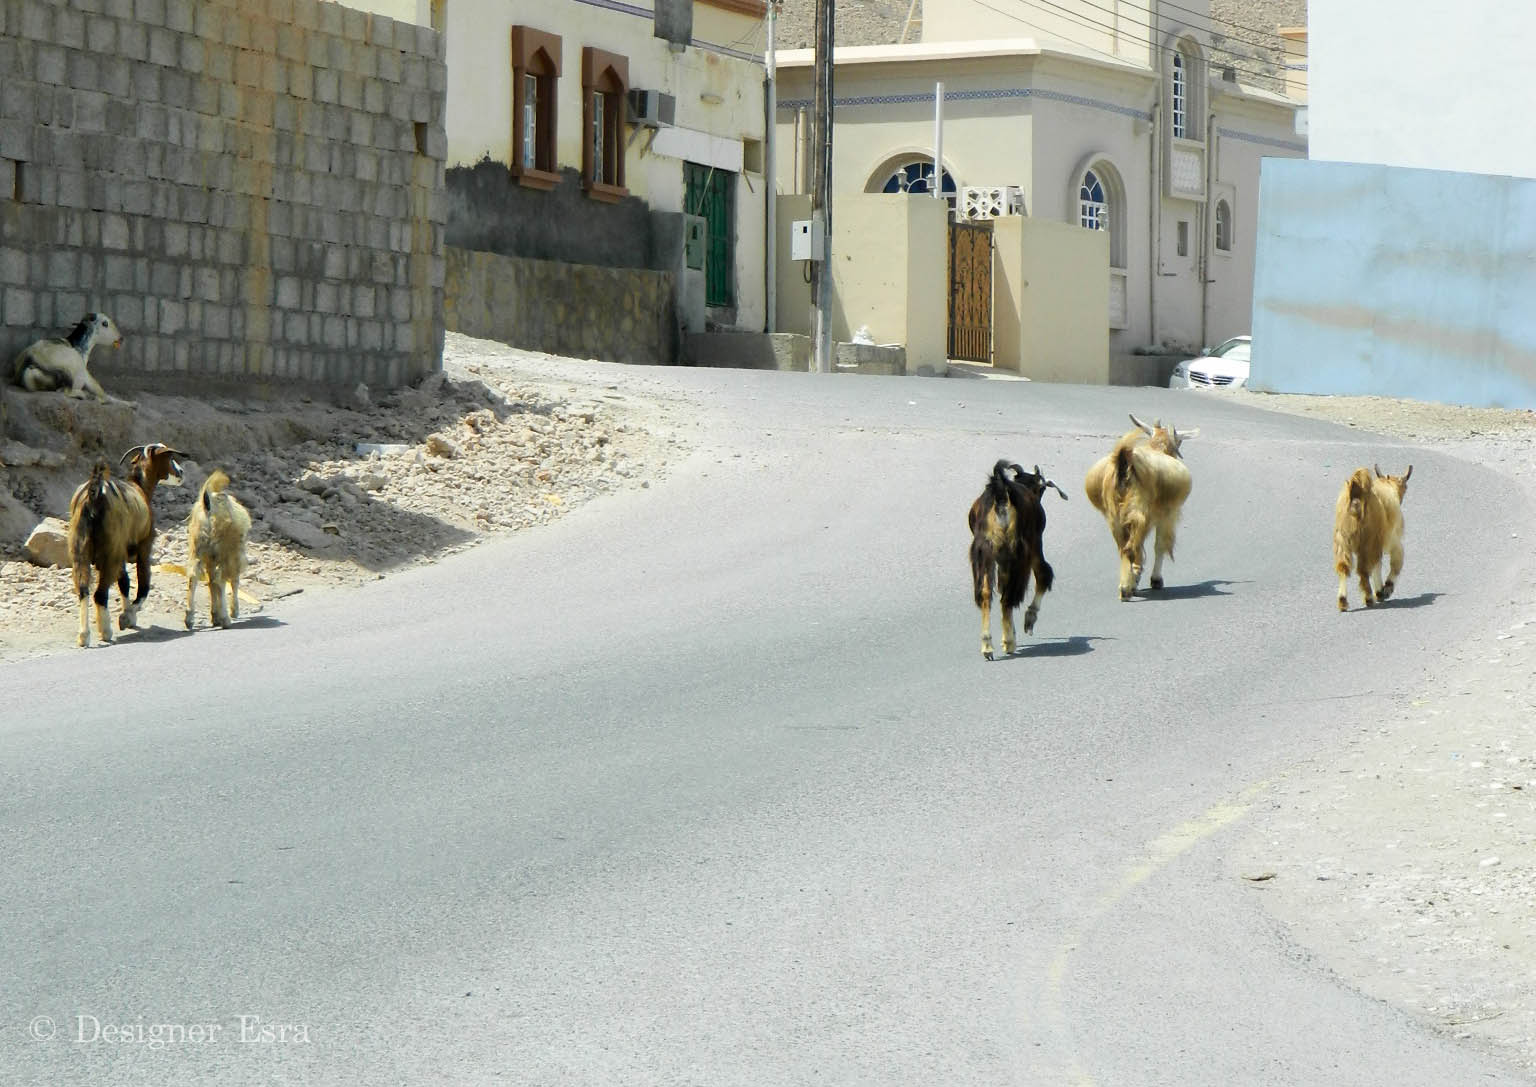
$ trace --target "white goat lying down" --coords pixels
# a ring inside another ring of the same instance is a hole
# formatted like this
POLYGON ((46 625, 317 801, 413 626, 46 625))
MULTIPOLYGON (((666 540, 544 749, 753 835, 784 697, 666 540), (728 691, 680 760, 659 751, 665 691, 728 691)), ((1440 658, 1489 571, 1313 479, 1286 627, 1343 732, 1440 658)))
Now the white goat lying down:
POLYGON ((188 591, 185 624, 188 630, 193 629, 196 587, 200 577, 207 579, 210 596, 210 623, 223 628, 229 628, 231 616, 239 618, 239 578, 247 564, 245 547, 251 524, 250 514, 228 491, 229 478, 224 471, 216 469, 205 482, 191 513, 188 530, 188 591))
POLYGON ((83 399, 89 394, 104 403, 109 397, 86 367, 92 350, 100 342, 116 348, 122 347, 122 336, 110 317, 101 313, 88 313, 67 336, 39 340, 22 350, 12 363, 11 378, 16 385, 33 392, 66 391, 68 396, 83 399))

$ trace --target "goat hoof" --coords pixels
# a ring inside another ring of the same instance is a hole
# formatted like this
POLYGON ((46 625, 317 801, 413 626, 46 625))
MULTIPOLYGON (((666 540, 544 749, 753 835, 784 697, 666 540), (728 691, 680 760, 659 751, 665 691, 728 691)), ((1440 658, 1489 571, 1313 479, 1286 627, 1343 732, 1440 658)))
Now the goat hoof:
POLYGON ((1376 606, 1377 600, 1373 597, 1366 597, 1363 602, 1367 608, 1372 608, 1376 606))
POLYGON ((1338 610, 1342 613, 1348 610, 1347 598, 1343 596, 1340 596, 1337 601, 1338 610))
POLYGON ((1164 580, 1160 577, 1154 577, 1149 580, 1150 588, 1154 590, 1160 590, 1164 588, 1164 580))
POLYGON ((993 650, 985 649, 982 654, 985 660, 990 661, 995 660, 993 650))
POLYGON ((1119 593, 1119 597, 1122 602, 1127 602, 1131 600, 1133 590, 1122 588, 1119 593))
POLYGON ((1387 581, 1381 588, 1377 594, 1378 601, 1385 601, 1389 599, 1394 591, 1396 585, 1391 581, 1387 581))

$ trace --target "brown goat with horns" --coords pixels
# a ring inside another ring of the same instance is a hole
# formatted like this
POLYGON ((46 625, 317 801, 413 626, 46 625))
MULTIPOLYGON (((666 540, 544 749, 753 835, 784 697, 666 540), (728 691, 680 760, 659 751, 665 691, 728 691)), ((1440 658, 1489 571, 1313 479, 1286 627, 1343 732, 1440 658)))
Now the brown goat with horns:
POLYGON ((1011 655, 1017 648, 1012 614, 1022 601, 1033 576, 1035 593, 1025 613, 1024 634, 1032 634, 1044 593, 1052 588, 1055 573, 1043 555, 1043 533, 1047 519, 1040 499, 1048 488, 1055 488, 1065 501, 1065 491, 1042 474, 1037 464, 1032 474, 1017 465, 1001 459, 995 465, 983 492, 971 505, 967 519, 973 536, 970 550, 975 602, 981 613, 981 652, 986 660, 994 659, 990 620, 991 602, 995 585, 1000 605, 1004 655, 1011 655))
POLYGON ((118 626, 123 629, 137 628, 137 610, 148 594, 155 525, 152 502, 155 487, 162 481, 178 486, 183 470, 177 458, 186 456, 158 442, 128 449, 119 462, 131 462, 127 480, 113 479, 105 459, 98 460, 89 480, 76 489, 71 497, 68 542, 74 588, 79 602, 78 646, 89 645, 88 595, 94 599, 98 630, 103 643, 113 641, 106 605, 110 586, 116 582, 124 603, 118 626), (127 563, 136 563, 138 585, 136 594, 130 602, 127 563), (92 597, 91 588, 93 568, 100 577, 92 597))

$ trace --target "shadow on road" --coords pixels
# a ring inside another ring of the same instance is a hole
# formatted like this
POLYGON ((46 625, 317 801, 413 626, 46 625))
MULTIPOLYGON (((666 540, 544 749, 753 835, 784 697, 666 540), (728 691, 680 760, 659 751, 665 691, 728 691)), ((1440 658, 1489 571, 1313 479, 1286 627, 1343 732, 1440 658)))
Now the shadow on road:
POLYGON ((1003 661, 1024 658, 1057 657, 1083 655, 1093 650, 1093 641, 1110 640, 1099 636, 1071 636, 1066 638, 1031 642, 1018 647, 1012 655, 1007 657, 999 656, 998 659, 1003 661))
POLYGON ((1379 603, 1377 606, 1384 609, 1413 608, 1431 605, 1443 594, 1436 592, 1425 592, 1413 597, 1395 597, 1379 603))
POLYGON ((1163 589, 1139 588, 1133 596, 1140 599, 1152 599, 1175 600, 1232 595, 1223 587, 1240 584, 1248 584, 1248 582, 1237 582, 1218 579, 1211 579, 1203 582, 1187 585, 1166 585, 1163 589))

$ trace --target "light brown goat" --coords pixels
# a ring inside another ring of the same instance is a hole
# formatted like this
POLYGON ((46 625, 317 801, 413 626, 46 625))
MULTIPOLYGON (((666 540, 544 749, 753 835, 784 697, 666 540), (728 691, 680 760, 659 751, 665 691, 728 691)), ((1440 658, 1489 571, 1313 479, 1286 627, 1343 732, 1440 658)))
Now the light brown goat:
POLYGON ((1334 541, 1335 570, 1339 579, 1337 605, 1341 612, 1348 611, 1347 586, 1352 564, 1356 567, 1365 606, 1371 607, 1390 598, 1403 565, 1404 551, 1402 539, 1404 526, 1401 504, 1412 469, 1411 464, 1401 477, 1384 475, 1376 465, 1374 479, 1370 469, 1362 467, 1355 470, 1341 489, 1336 503, 1334 541), (1390 558, 1390 568, 1384 580, 1379 577, 1384 554, 1390 558))
POLYGON ((1182 432, 1157 420, 1151 427, 1130 415, 1134 428, 1121 437, 1111 452, 1094 464, 1085 477, 1085 493, 1106 520, 1121 558, 1119 593, 1121 601, 1129 600, 1137 588, 1143 570, 1146 536, 1155 531, 1154 560, 1149 586, 1154 590, 1163 588, 1162 564, 1165 557, 1173 558, 1177 522, 1192 485, 1190 473, 1180 454, 1182 441, 1198 436, 1198 428, 1182 432))
POLYGON ((115 581, 124 602, 118 625, 122 629, 137 628, 137 610, 148 593, 154 532, 153 495, 158 483, 180 484, 182 469, 177 458, 184 455, 157 442, 127 450, 119 463, 132 461, 126 481, 112 478, 105 459, 98 460, 89 480, 76 489, 71 497, 68 542, 74 588, 79 602, 78 646, 89 645, 88 596, 94 599, 98 631, 103 643, 113 641, 107 610, 109 588, 115 581), (137 593, 130 602, 127 563, 137 564, 137 593), (93 595, 91 589, 93 569, 100 576, 93 595))
POLYGON ((228 490, 229 478, 225 472, 216 469, 206 480, 192 509, 188 526, 187 600, 185 623, 187 630, 193 629, 196 587, 200 578, 207 579, 210 596, 210 623, 228 629, 231 616, 239 618, 239 581, 246 564, 245 544, 252 523, 249 513, 228 490))

